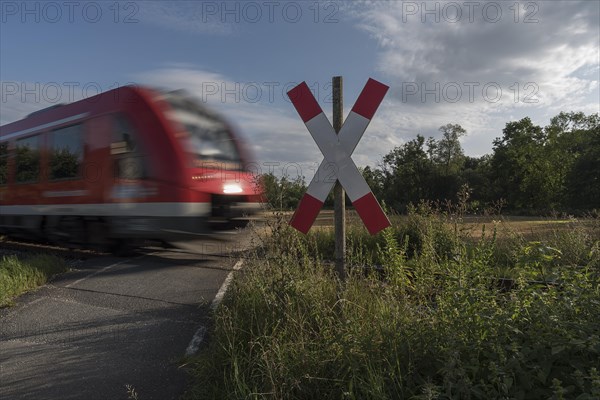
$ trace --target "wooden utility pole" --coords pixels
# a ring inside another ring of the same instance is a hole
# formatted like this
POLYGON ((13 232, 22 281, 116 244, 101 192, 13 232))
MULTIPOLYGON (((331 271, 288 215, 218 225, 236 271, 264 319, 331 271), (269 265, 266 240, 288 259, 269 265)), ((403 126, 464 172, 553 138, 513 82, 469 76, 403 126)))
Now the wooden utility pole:
MULTIPOLYGON (((339 181, 337 181, 334 188, 334 218, 335 240, 335 260, 336 270, 339 278, 343 283, 346 279, 345 255, 346 251, 346 232, 345 209, 345 191, 339 181)), ((333 104, 333 128, 339 135, 343 122, 343 80, 341 76, 336 76, 332 78, 333 104)), ((338 166, 333 167, 338 169, 338 166)))

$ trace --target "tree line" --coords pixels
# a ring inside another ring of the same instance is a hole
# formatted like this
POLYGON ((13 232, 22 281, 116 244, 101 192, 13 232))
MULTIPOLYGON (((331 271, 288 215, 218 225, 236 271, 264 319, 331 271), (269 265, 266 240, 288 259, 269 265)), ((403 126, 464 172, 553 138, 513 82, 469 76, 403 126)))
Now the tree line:
MULTIPOLYGON (((442 136, 438 139, 425 137, 419 134, 413 139, 393 149, 375 166, 368 166, 362 169, 363 175, 378 199, 395 211, 404 212, 410 203, 416 204, 423 200, 435 202, 455 201, 459 192, 463 196, 468 195, 471 210, 477 212, 501 203, 504 210, 517 213, 542 214, 554 211, 577 213, 600 208, 600 119, 598 113, 587 115, 581 112, 562 112, 551 119, 550 124, 544 127, 533 124, 529 117, 506 123, 501 136, 493 141, 492 153, 477 157, 466 156, 459 140, 468 133, 459 124, 447 124, 439 128, 442 136)), ((293 179, 266 174, 262 178, 269 203, 277 209, 294 209, 307 188, 303 177, 293 179)), ((331 193, 325 206, 333 205, 331 193)))

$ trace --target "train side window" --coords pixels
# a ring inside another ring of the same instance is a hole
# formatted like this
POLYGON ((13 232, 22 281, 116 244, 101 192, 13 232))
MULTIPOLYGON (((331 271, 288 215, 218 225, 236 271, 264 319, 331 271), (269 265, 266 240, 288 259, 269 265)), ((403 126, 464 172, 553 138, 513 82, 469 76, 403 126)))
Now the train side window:
POLYGON ((0 145, 0 185, 7 184, 8 180, 8 142, 2 142, 0 145))
POLYGON ((19 183, 35 182, 39 180, 40 170, 40 156, 39 135, 29 137, 16 140, 16 181, 19 183))
POLYGON ((138 143, 139 136, 126 116, 121 114, 115 114, 113 121, 113 136, 111 146, 111 154, 115 160, 115 176, 121 179, 143 179, 146 175, 146 170, 144 158, 138 143))
POLYGON ((51 133, 51 138, 52 144, 50 156, 50 180, 74 179, 80 176, 81 165, 83 158, 82 129, 82 125, 78 124, 56 130, 51 133))
POLYGON ((122 154, 136 151, 137 147, 136 139, 134 130, 128 119, 124 115, 118 114, 114 116, 113 125, 113 136, 111 146, 111 154, 122 154))

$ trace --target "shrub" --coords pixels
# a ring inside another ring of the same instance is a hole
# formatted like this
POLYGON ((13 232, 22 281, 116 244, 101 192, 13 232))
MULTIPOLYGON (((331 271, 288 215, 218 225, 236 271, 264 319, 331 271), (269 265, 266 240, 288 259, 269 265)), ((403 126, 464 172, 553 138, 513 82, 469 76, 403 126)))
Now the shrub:
POLYGON ((216 314, 211 340, 193 362, 196 381, 187 398, 245 398, 302 399, 325 398, 370 399, 499 399, 561 398, 592 399, 600 397, 600 374, 597 367, 600 356, 600 281, 597 265, 598 243, 585 239, 575 258, 566 257, 574 237, 549 236, 547 241, 515 242, 503 250, 514 252, 513 279, 515 284, 506 289, 497 285, 498 236, 483 232, 479 240, 467 239, 450 219, 444 219, 437 213, 418 209, 408 218, 373 239, 350 229, 348 253, 356 260, 381 261, 382 275, 354 268, 345 284, 338 281, 327 258, 332 235, 322 232, 302 236, 284 224, 278 225, 258 256, 249 261, 243 273, 237 276, 216 314))

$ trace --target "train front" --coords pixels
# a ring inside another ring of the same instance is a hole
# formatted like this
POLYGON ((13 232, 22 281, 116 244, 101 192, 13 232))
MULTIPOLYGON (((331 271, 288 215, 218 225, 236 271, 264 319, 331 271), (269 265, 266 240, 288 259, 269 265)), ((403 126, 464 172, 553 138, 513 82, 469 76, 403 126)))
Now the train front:
POLYGON ((229 229, 243 225, 261 210, 264 191, 256 173, 258 165, 253 161, 250 149, 225 120, 218 114, 202 106, 181 90, 162 94, 161 99, 168 104, 167 115, 172 124, 173 133, 183 150, 186 168, 184 173, 196 201, 206 204, 206 219, 210 230, 229 229))

